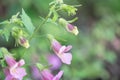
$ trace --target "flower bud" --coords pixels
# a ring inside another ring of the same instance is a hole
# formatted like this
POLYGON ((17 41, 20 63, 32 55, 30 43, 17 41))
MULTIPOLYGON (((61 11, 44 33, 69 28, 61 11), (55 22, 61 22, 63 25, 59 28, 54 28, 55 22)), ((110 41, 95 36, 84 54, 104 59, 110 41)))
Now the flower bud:
POLYGON ((67 12, 69 16, 71 15, 75 15, 77 10, 78 9, 73 6, 65 4, 63 4, 59 7, 61 7, 61 10, 63 10, 67 12))
POLYGON ((62 26, 67 26, 68 23, 65 19, 61 18, 60 17, 59 22, 62 26))
POLYGON ((67 31, 71 32, 76 35, 78 35, 79 32, 76 26, 71 25, 73 24, 68 24, 66 27, 67 31))
POLYGON ((60 17, 59 22, 62 26, 66 27, 67 31, 73 33, 73 34, 78 35, 79 31, 78 31, 77 27, 67 22, 65 19, 61 18, 60 17))
POLYGON ((19 16, 19 11, 15 16, 14 14, 10 20, 10 23, 16 23, 20 25, 21 26, 23 26, 23 23, 21 19, 17 17, 19 16))
POLYGON ((20 45, 26 48, 29 48, 30 46, 28 40, 23 37, 20 37, 19 42, 20 45))

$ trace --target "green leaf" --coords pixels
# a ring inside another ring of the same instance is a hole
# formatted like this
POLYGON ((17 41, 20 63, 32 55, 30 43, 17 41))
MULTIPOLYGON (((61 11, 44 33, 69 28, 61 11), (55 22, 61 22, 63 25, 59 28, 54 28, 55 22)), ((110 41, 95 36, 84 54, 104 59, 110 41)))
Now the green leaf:
POLYGON ((4 34, 3 33, 3 30, 0 30, 0 35, 4 34))
POLYGON ((3 56, 1 49, 0 52, 0 59, 4 57, 3 56))
POLYGON ((105 54, 104 58, 105 56, 105 60, 106 60, 111 63, 114 63, 117 58, 114 52, 109 51, 105 54))
POLYGON ((6 20, 2 22, 0 22, 0 25, 4 24, 8 24, 11 23, 7 20, 6 20))
POLYGON ((22 15, 21 16, 23 23, 30 34, 32 34, 35 28, 34 25, 33 25, 31 20, 29 16, 25 13, 24 9, 22 9, 22 15))
POLYGON ((6 41, 8 41, 10 36, 10 33, 9 29, 5 28, 4 30, 4 34, 6 41))
POLYGON ((39 69, 41 71, 45 69, 47 69, 53 65, 49 65, 43 66, 42 64, 38 63, 36 63, 36 65, 39 69))

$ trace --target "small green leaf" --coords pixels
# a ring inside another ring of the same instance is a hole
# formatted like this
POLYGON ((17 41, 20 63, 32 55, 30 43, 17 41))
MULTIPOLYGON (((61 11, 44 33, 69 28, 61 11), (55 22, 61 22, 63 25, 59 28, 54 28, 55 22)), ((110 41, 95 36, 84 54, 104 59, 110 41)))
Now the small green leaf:
POLYGON ((0 49, 0 59, 4 58, 3 57, 2 51, 0 49))
POLYGON ((10 33, 9 29, 5 28, 4 30, 4 34, 6 41, 8 41, 10 36, 10 33))
POLYGON ((22 9, 22 15, 21 16, 23 23, 30 34, 32 34, 35 28, 34 25, 33 25, 31 20, 29 16, 25 13, 24 9, 22 9))
POLYGON ((2 67, 6 67, 5 60, 3 58, 1 61, 0 59, 0 63, 2 67))
POLYGON ((8 24, 11 23, 7 20, 6 20, 2 22, 0 22, 0 25, 4 24, 8 24))
POLYGON ((2 30, 0 30, 0 35, 2 35, 4 31, 2 30))
POLYGON ((39 69, 41 71, 50 67, 52 67, 52 65, 48 65, 44 66, 42 64, 38 63, 36 63, 36 65, 39 69))

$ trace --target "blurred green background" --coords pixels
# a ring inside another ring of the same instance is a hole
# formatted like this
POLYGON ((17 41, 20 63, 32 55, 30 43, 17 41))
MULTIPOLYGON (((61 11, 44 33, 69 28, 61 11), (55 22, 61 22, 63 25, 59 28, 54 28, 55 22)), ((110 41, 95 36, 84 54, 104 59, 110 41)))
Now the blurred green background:
MULTIPOLYGON (((60 68, 65 71, 64 72, 63 80, 120 80, 120 0, 64 0, 65 3, 73 5, 80 4, 82 4, 82 6, 77 8, 78 9, 77 14, 76 16, 69 17, 67 16, 63 13, 61 13, 62 16, 68 20, 74 18, 72 17, 76 17, 80 18, 75 22, 73 24, 77 26, 79 29, 79 35, 75 36, 67 32, 61 27, 53 23, 49 22, 42 27, 39 32, 40 34, 36 35, 36 38, 40 38, 36 40, 35 41, 35 37, 32 41, 30 51, 26 51, 26 54, 24 55, 27 64, 32 63, 30 62, 31 60, 34 64, 35 59, 33 57, 32 61, 31 58, 35 53, 41 57, 36 56, 38 57, 38 61, 45 62, 47 61, 42 57, 41 56, 47 55, 51 50, 51 54, 52 52, 49 41, 46 39, 45 34, 49 33, 54 35, 58 41, 59 41, 63 44, 69 44, 73 45, 73 48, 71 52, 72 52, 73 56, 72 64, 70 66, 64 65, 60 68)), ((39 16, 45 17, 47 14, 49 10, 49 3, 53 0, 0 0, 0 21, 7 20, 5 19, 10 19, 12 15, 13 15, 20 11, 21 13, 21 9, 24 8, 26 12, 31 18, 33 23, 36 27, 41 23, 41 18, 40 20, 39 16)), ((18 49, 11 49, 12 52, 15 53, 19 51, 24 53, 24 50, 18 49)), ((19 57, 18 55, 17 53, 17 57, 19 57)))

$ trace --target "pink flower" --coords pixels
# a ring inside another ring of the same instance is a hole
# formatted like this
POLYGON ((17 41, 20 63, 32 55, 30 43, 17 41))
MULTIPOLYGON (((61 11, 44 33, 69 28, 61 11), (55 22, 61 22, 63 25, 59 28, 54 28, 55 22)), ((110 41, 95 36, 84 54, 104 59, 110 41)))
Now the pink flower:
POLYGON ((70 45, 66 47, 67 46, 62 46, 57 40, 53 39, 52 42, 52 46, 53 50, 59 58, 60 58, 63 63, 67 64, 71 64, 72 57, 71 53, 68 53, 68 51, 73 47, 70 45))
POLYGON ((60 68, 61 66, 61 62, 59 58, 55 55, 48 55, 48 63, 53 66, 49 69, 53 70, 56 70, 60 68))
POLYGON ((22 59, 18 62, 16 62, 12 56, 7 54, 6 56, 5 54, 5 59, 8 65, 7 69, 6 67, 4 71, 6 76, 5 80, 22 80, 25 75, 27 74, 24 68, 21 68, 21 66, 25 64, 24 60, 22 59))
POLYGON ((76 26, 74 26, 71 24, 67 24, 66 28, 68 32, 70 32, 76 35, 78 35, 79 32, 76 26))
POLYGON ((63 71, 61 71, 55 76, 52 75, 54 74, 50 74, 52 73, 48 70, 46 69, 41 72, 42 78, 42 80, 58 80, 62 77, 63 73, 63 71))
POLYGON ((41 80, 41 75, 40 77, 41 74, 39 70, 36 66, 32 66, 31 68, 32 74, 32 78, 33 76, 34 80, 41 80))
POLYGON ((71 22, 64 20, 66 19, 60 18, 59 21, 60 24, 68 30, 66 31, 73 33, 74 35, 78 35, 79 32, 77 27, 71 24, 69 23, 71 22))

